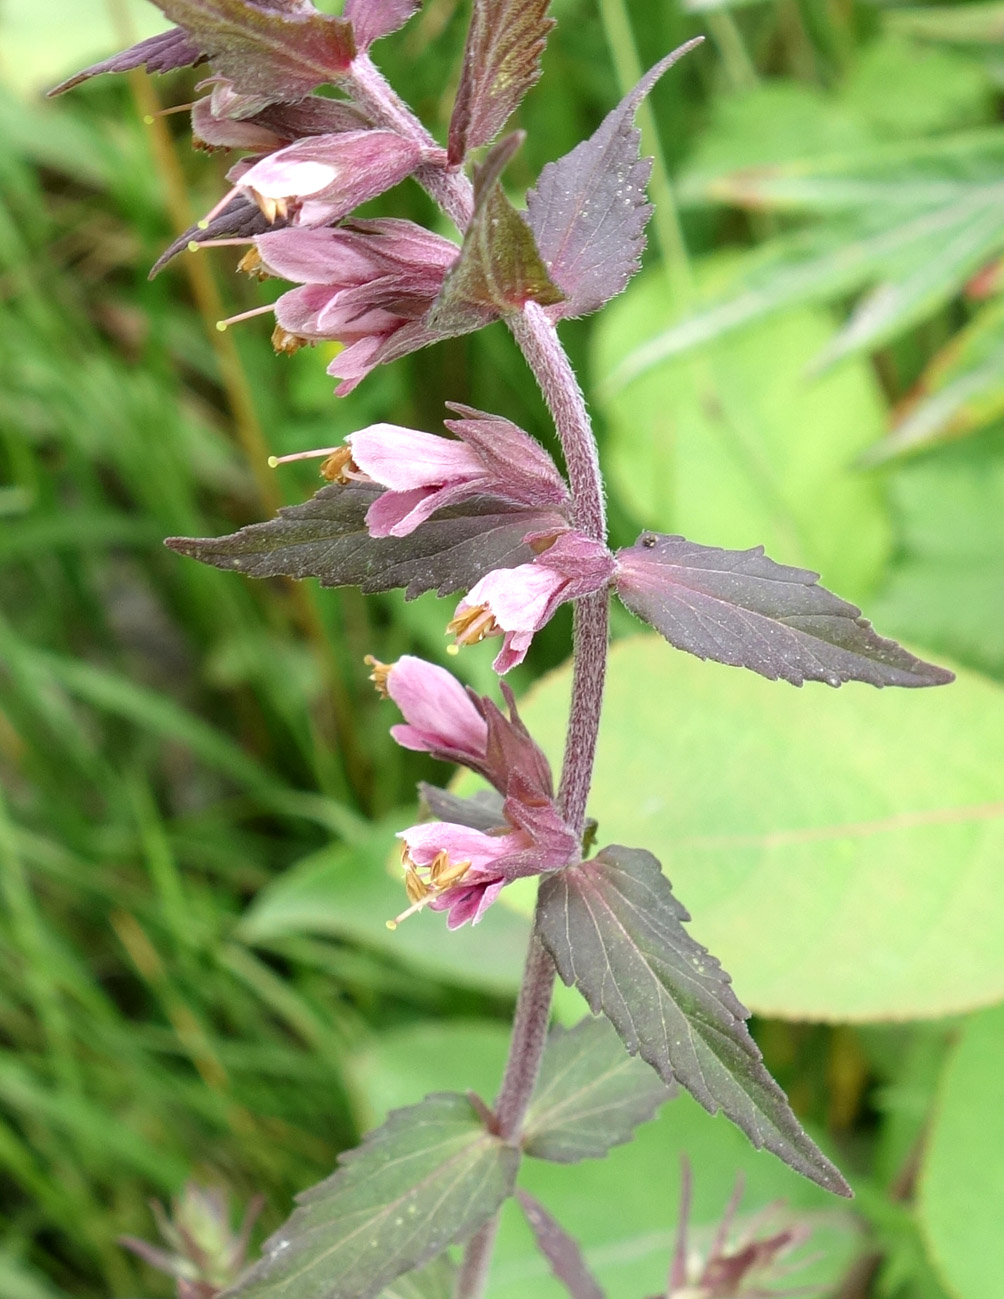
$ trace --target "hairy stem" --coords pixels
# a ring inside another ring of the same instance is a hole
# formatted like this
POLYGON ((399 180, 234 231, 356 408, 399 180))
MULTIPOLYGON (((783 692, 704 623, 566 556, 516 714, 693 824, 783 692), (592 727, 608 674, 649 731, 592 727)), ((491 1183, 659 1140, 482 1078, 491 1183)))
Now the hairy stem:
MULTIPOLYGON (((552 323, 538 304, 530 302, 506 321, 539 385, 551 413, 562 446, 573 502, 573 523, 595 540, 606 540, 605 502, 596 444, 581 388, 552 323)), ((574 661, 571 706, 558 799, 559 810, 571 826, 582 832, 596 749, 606 664, 608 628, 608 597, 605 591, 578 600, 574 612, 574 661)), ((530 940, 504 1076, 494 1107, 501 1138, 517 1145, 538 1074, 547 1036, 555 974, 553 962, 534 929, 530 940)), ((354 96, 375 123, 389 127, 430 147, 436 143, 364 54, 353 62, 354 96)), ((473 212, 473 189, 463 172, 429 165, 415 176, 463 232, 473 212)), ((480 1299, 485 1289, 498 1226, 497 1214, 468 1241, 456 1290, 456 1299, 480 1299)))

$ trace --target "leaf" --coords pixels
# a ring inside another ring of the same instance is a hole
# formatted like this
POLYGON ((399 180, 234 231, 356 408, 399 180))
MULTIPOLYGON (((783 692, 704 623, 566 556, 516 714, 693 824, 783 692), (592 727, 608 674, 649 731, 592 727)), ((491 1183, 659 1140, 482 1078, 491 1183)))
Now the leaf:
POLYGON ((675 898, 657 860, 646 851, 613 845, 589 861, 559 871, 541 882, 537 928, 565 983, 579 988, 594 1011, 606 1013, 631 1053, 638 1052, 668 1085, 678 1081, 712 1114, 722 1111, 745 1132, 756 1149, 766 1147, 798 1172, 835 1194, 851 1195, 845 1180, 800 1127, 782 1092, 767 1071, 745 1023, 748 1013, 733 993, 730 979, 715 959, 682 928, 690 916, 675 898))
POLYGON ((475 208, 459 256, 446 275, 441 292, 423 323, 430 329, 455 334, 477 330, 497 317, 520 310, 530 299, 546 306, 563 301, 563 293, 552 283, 535 244, 532 231, 507 198, 498 179, 506 162, 519 146, 522 137, 514 134, 501 141, 488 155, 475 180, 475 208))
POLYGON ((342 14, 351 24, 357 50, 365 50, 375 41, 397 30, 405 24, 422 5, 423 0, 347 0, 342 14))
POLYGON ((610 1148, 631 1140, 635 1127, 652 1119, 660 1106, 673 1094, 642 1061, 626 1053, 609 1022, 601 1018, 586 1018, 570 1030, 558 1027, 551 1030, 541 1068, 541 1072, 525 1124, 523 1146, 527 1155, 567 1164, 605 1156, 610 1148))
POLYGON ((482 790, 472 797, 461 797, 450 791, 420 781, 418 786, 422 801, 432 819, 447 821, 481 830, 486 833, 496 830, 506 825, 503 809, 504 797, 494 790, 482 790))
POLYGON ((453 1299, 457 1275, 457 1267, 447 1255, 443 1255, 418 1271, 410 1272, 400 1277, 381 1293, 380 1299, 453 1299))
POLYGON ((622 290, 638 269, 645 242, 644 231, 653 210, 645 195, 652 160, 639 157, 641 133, 633 122, 639 105, 670 66, 704 40, 698 37, 679 47, 654 66, 603 122, 594 134, 564 157, 545 166, 534 189, 527 196, 529 222, 548 272, 567 298, 558 314, 563 317, 580 316, 596 310, 622 290))
MULTIPOLYGON (((800 692, 684 655, 668 656, 660 637, 640 636, 614 643, 609 662, 604 720, 589 808, 608 837, 636 837, 673 864, 674 886, 700 921, 699 935, 730 971, 745 1002, 759 1014, 800 1020, 869 1022, 941 1017, 1004 1000, 1004 892, 1000 887, 1000 862, 1004 853, 1004 689, 974 674, 961 672, 950 690, 800 692)), ((567 722, 569 670, 553 673, 520 705, 525 721, 551 758, 560 755, 567 722)))
POLYGON ((774 563, 759 546, 744 552, 695 545, 681 537, 647 533, 631 548, 617 552, 616 588, 625 605, 677 647, 703 659, 748 668, 773 681, 781 678, 799 687, 807 680, 823 681, 832 687, 853 679, 877 686, 929 686, 950 683, 953 673, 916 658, 897 644, 876 634, 859 609, 818 585, 818 573, 774 563))
POLYGON ((550 0, 475 0, 465 48, 461 77, 449 127, 448 158, 451 165, 459 164, 470 151, 491 142, 541 75, 540 60, 554 20, 547 17, 550 0))
POLYGON ((323 587, 355 585, 368 592, 404 587, 407 599, 436 588, 441 595, 467 589, 489 570, 531 561, 533 553, 522 539, 528 533, 566 526, 562 515, 556 511, 519 509, 495 498, 481 497, 440 511, 408 537, 373 539, 365 527, 366 510, 383 489, 370 484, 354 484, 325 486, 309 502, 281 509, 278 518, 243 528, 235 534, 215 539, 171 538, 165 543, 170 549, 221 569, 235 570, 252 577, 318 577, 323 587))
POLYGON ((98 75, 123 72, 142 66, 149 73, 161 73, 198 64, 204 61, 205 57, 183 29, 175 27, 163 33, 150 37, 119 53, 86 68, 47 91, 49 97, 57 96, 98 75))
POLYGON ((306 0, 153 0, 160 10, 185 31, 193 44, 212 62, 215 74, 229 79, 239 94, 261 96, 271 102, 302 98, 319 86, 336 82, 347 70, 355 53, 351 24, 345 20, 320 13, 306 0))
POLYGON ((861 455, 861 463, 873 465, 978 431, 1004 416, 1004 300, 998 297, 987 305, 934 356, 907 399, 900 403, 891 432, 861 455))
POLYGON ((467 1236, 488 1220, 512 1190, 519 1159, 518 1152, 488 1133, 468 1099, 447 1093, 429 1096, 419 1104, 395 1112, 356 1149, 342 1156, 339 1168, 331 1177, 297 1197, 299 1206, 285 1225, 264 1243, 263 1257, 227 1295, 237 1299, 344 1299, 369 1299, 397 1276, 437 1256, 449 1243, 467 1236))
POLYGON ((1004 244, 1004 219, 1001 214, 1001 193, 992 202, 967 204, 957 210, 960 219, 944 240, 936 255, 895 281, 883 281, 857 305, 846 325, 826 347, 816 362, 817 369, 827 366, 848 355, 873 349, 930 315, 959 292, 967 279, 988 261, 1004 244))
MULTIPOLYGON (((880 482, 856 472, 853 461, 881 435, 886 411, 870 369, 863 363, 848 363, 822 378, 810 381, 806 368, 833 332, 830 315, 805 309, 789 312, 719 342, 700 359, 682 358, 661 363, 622 391, 601 395, 608 432, 607 465, 619 499, 643 526, 738 550, 761 543, 777 561, 820 571, 837 590, 859 603, 869 597, 886 564, 891 538, 880 482)), ((667 320, 665 277, 645 271, 605 310, 593 333, 596 372, 610 372, 641 338, 651 337, 667 320)), ((703 280, 727 275, 730 267, 715 263, 701 267, 703 280)))
MULTIPOLYGON (((677 1171, 684 1151, 701 1174, 694 1189, 693 1222, 700 1238, 710 1239, 739 1173, 745 1178, 749 1202, 764 1205, 784 1198, 792 1214, 814 1223, 811 1273, 797 1277, 801 1284, 815 1283, 823 1294, 834 1292, 860 1246, 851 1216, 834 1209, 831 1196, 778 1162, 758 1154, 734 1125, 713 1120, 682 1090, 645 1128, 637 1140, 614 1147, 604 1159, 588 1160, 570 1167, 535 1158, 522 1161, 518 1184, 544 1204, 575 1238, 584 1242, 589 1268, 612 1296, 662 1295, 665 1291, 667 1263, 673 1247, 680 1187, 677 1171)), ((500 1021, 444 1020, 440 1015, 396 1030, 372 1033, 351 1076, 367 1107, 407 1104, 419 1090, 476 1087, 483 1076, 482 1095, 490 1095, 504 1064, 508 1034, 500 1021)), ((554 1299, 556 1287, 515 1203, 504 1204, 491 1283, 492 1299, 554 1299)), ((646 1064, 634 1063, 656 1078, 646 1064)), ((559 985, 558 996, 570 991, 559 985)), ((620 1055, 628 1058, 617 1038, 620 1055)))
POLYGON ((554 1275, 573 1299, 604 1299, 604 1294, 587 1267, 578 1244, 556 1221, 535 1198, 523 1191, 516 1191, 516 1197, 534 1234, 538 1247, 547 1259, 554 1275))
POLYGON ((917 1212, 924 1240, 940 1275, 956 1299, 997 1299, 1004 1264, 1004 1238, 1000 1230, 1000 1207, 1004 1199, 1004 1113, 1000 1104, 1000 1081, 1004 1067, 1004 1008, 998 1007, 973 1017, 964 1025, 942 1075, 938 1094, 926 1136, 920 1176, 917 1212))
POLYGON ((874 604, 876 617, 895 634, 920 641, 963 662, 999 677, 1004 676, 1004 435, 998 430, 896 466, 887 477, 888 492, 900 526, 900 543, 894 565, 874 604))

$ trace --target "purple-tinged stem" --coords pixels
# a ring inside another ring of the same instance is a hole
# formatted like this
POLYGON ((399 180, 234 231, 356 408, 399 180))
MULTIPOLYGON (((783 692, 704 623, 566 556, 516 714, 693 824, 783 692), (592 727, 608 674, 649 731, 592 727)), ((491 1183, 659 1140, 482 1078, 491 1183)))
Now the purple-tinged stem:
MULTIPOLYGON (((363 53, 356 56, 351 65, 352 93, 356 102, 375 124, 390 129, 427 147, 435 147, 437 143, 412 111, 399 97, 367 55, 363 53)), ((416 171, 415 178, 450 218, 461 232, 465 231, 473 213, 473 189, 470 181, 460 169, 427 164, 416 171)))
MULTIPOLYGON (((595 440, 582 392, 555 328, 538 304, 530 302, 507 322, 544 395, 562 445, 573 501, 573 520, 577 528, 596 540, 607 540, 603 485, 595 440)), ((577 600, 574 610, 574 662, 571 706, 558 799, 558 807, 571 826, 582 832, 597 742, 606 665, 609 599, 605 591, 577 600)), ((534 929, 531 935, 505 1071, 495 1107, 501 1137, 517 1145, 545 1048, 556 968, 534 929)), ((353 96, 375 124, 391 128, 427 147, 436 143, 364 54, 353 60, 353 96)), ((463 232, 473 214, 473 187, 462 171, 428 165, 416 172, 416 178, 463 232)), ((454 1299, 479 1299, 484 1293, 498 1226, 497 1213, 468 1241, 454 1299)))

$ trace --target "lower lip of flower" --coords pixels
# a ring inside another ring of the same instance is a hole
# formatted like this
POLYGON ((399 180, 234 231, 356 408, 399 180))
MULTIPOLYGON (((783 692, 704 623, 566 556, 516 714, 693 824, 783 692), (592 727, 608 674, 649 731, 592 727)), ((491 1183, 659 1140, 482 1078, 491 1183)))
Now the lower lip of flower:
POLYGON ((502 630, 487 605, 470 607, 458 614, 447 625, 446 634, 455 636, 455 643, 448 647, 448 652, 457 653, 461 646, 478 644, 484 639, 490 636, 501 634, 502 630))

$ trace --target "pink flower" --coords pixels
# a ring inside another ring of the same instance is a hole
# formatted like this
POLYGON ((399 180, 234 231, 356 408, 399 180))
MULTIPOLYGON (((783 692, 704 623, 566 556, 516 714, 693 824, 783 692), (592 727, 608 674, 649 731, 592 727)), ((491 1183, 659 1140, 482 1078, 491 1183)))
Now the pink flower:
POLYGON ((301 226, 320 226, 343 217, 364 202, 392 188, 432 157, 428 149, 390 130, 367 129, 308 137, 266 156, 248 168, 230 173, 238 188, 249 193, 270 221, 279 216, 301 226))
MULTIPOLYGON (((501 675, 523 661, 536 631, 547 623, 561 604, 600 589, 608 584, 614 570, 614 561, 606 547, 580 533, 569 531, 559 534, 532 563, 490 572, 478 582, 460 602, 447 630, 455 636, 455 647, 477 643, 489 636, 504 635, 503 647, 493 662, 494 670, 501 675)), ((551 539, 529 536, 530 544, 551 539)))
POLYGON ((403 748, 427 752, 443 759, 480 768, 484 761, 488 737, 488 726, 469 693, 453 675, 444 669, 414 656, 406 655, 393 664, 385 665, 368 655, 366 661, 373 669, 371 677, 380 693, 398 705, 406 721, 391 728, 391 734, 403 748))
POLYGON ((275 304, 277 328, 273 341, 278 350, 292 350, 306 343, 328 340, 343 343, 344 349, 329 366, 329 373, 343 380, 336 391, 344 396, 375 366, 435 341, 435 336, 421 321, 438 296, 447 270, 459 253, 457 245, 406 220, 380 219, 343 224, 336 229, 291 228, 268 233, 256 239, 256 248, 263 270, 303 285, 282 295, 275 304))
POLYGON ((452 822, 436 821, 411 827, 397 835, 404 840, 405 887, 411 904, 389 927, 424 907, 448 913, 448 927, 453 930, 467 922, 477 923, 507 883, 519 878, 561 869, 579 854, 578 838, 561 819, 550 799, 538 796, 527 783, 517 777, 502 809, 506 825, 490 833, 452 822))

